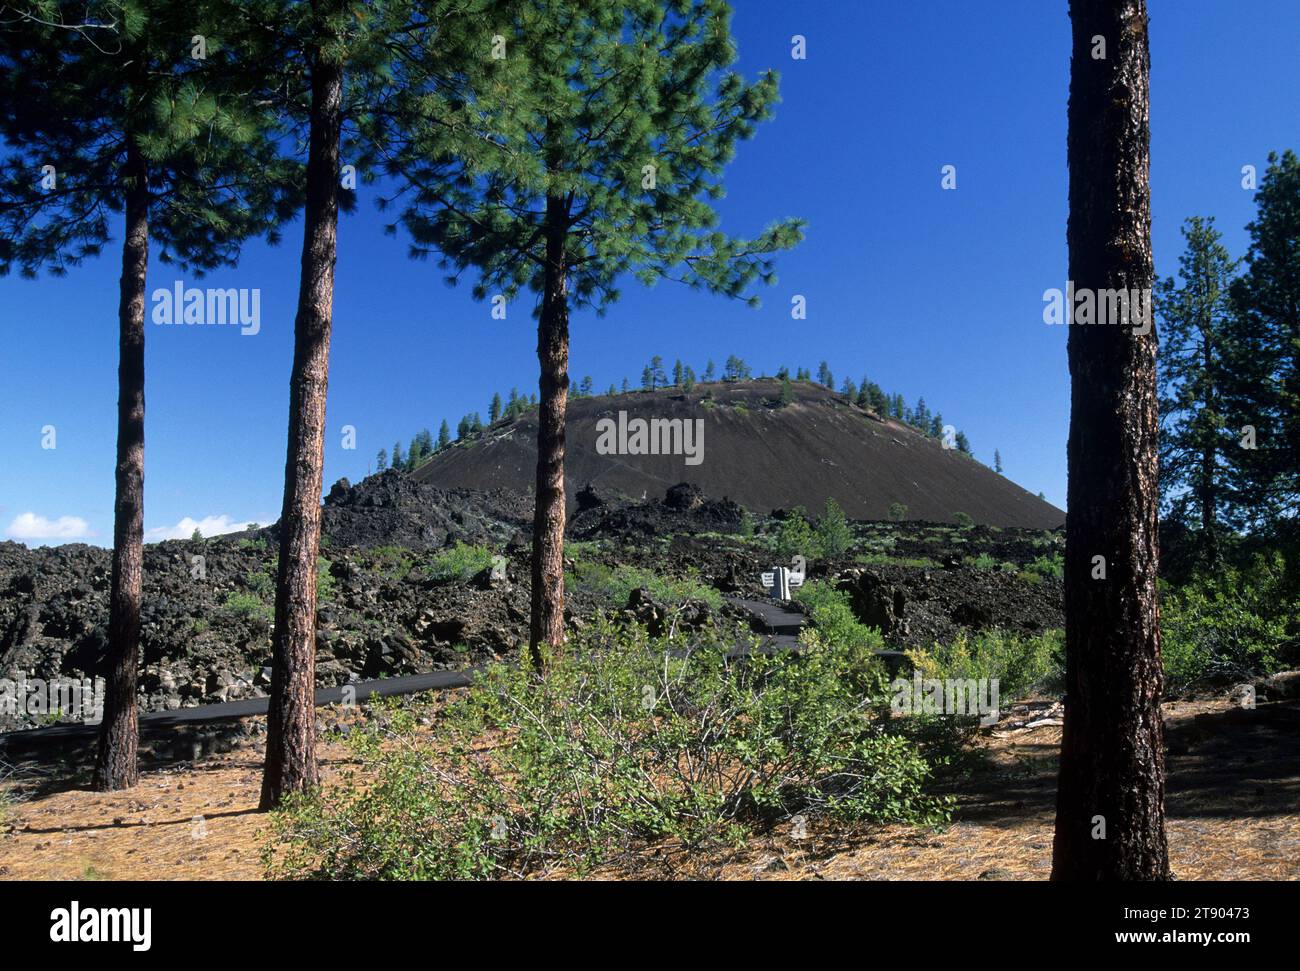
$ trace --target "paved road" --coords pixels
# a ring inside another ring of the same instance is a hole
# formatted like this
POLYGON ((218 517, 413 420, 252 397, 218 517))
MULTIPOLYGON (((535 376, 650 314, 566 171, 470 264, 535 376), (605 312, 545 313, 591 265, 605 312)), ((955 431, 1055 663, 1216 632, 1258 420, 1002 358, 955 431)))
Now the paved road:
POLYGON ((747 599, 736 597, 727 597, 727 601, 745 610, 756 621, 755 626, 768 635, 768 640, 773 646, 792 649, 797 646, 799 632, 806 622, 805 615, 788 609, 773 601, 747 599))
MULTIPOLYGON (((360 682, 316 690, 314 699, 317 706, 342 702, 345 688, 355 690, 355 700, 359 702, 376 695, 381 696, 412 694, 430 690, 469 686, 475 668, 462 671, 441 671, 360 682)), ((141 730, 232 720, 267 714, 270 699, 262 697, 223 703, 144 713, 139 718, 141 730)), ((20 746, 34 742, 54 742, 98 737, 99 725, 74 724, 0 734, 0 749, 10 742, 20 746)))

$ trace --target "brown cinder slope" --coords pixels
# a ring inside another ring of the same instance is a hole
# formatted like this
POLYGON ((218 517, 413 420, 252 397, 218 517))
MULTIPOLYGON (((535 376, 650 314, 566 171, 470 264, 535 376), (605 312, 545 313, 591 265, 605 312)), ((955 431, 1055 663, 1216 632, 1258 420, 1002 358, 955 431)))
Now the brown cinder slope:
MULTIPOLYGON (((846 403, 843 396, 819 385, 798 381, 791 404, 777 407, 781 383, 774 379, 701 385, 688 392, 673 388, 570 400, 567 418, 566 494, 571 498, 587 483, 634 496, 660 497, 671 484, 690 481, 712 497, 727 497, 756 512, 802 505, 817 513, 832 496, 852 519, 885 519, 893 502, 906 504, 909 518, 948 522, 960 511, 985 525, 1055 528, 1064 523, 1064 513, 981 464, 900 423, 846 403), (703 419, 703 462, 689 466, 681 455, 599 455, 597 421, 617 417, 624 410, 628 419, 703 419)), ((444 488, 530 490, 535 469, 536 414, 491 425, 480 440, 458 443, 440 452, 413 474, 416 479, 444 488)))

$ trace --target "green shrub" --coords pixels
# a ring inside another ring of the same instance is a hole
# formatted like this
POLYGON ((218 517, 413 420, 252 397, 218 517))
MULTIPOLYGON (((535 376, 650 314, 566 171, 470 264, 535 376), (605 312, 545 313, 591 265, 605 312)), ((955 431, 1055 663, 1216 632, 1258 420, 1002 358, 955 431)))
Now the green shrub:
POLYGON ((270 621, 273 617, 273 607, 261 600, 256 594, 245 591, 231 591, 226 596, 222 604, 223 608, 237 615, 247 617, 260 617, 270 621))
POLYGON ((880 631, 860 623, 852 609, 849 594, 834 587, 824 581, 809 581, 795 591, 794 597, 805 609, 810 620, 825 642, 838 647, 864 644, 876 649, 883 649, 885 645, 880 631))
POLYGON ((886 553, 873 552, 856 556, 853 562, 864 565, 883 565, 927 569, 935 568, 938 564, 933 560, 927 557, 911 557, 893 556, 886 553))
POLYGON ((443 550, 434 555, 430 563, 429 572, 431 579, 439 581, 467 580, 491 566, 493 554, 489 547, 467 544, 458 540, 452 548, 443 550))
POLYGON ((975 524, 973 518, 968 514, 960 511, 953 514, 954 521, 960 528, 967 529, 973 528, 975 524))
POLYGON ((1056 630, 1033 636, 1022 636, 999 629, 970 634, 962 633, 949 644, 936 644, 928 650, 909 651, 908 656, 923 678, 952 679, 997 679, 1001 700, 1008 701, 1023 697, 1035 689, 1057 692, 1062 686, 1064 663, 1064 631, 1056 630))
POLYGON ((372 548, 369 552, 372 564, 388 579, 394 581, 404 580, 410 573, 414 565, 414 559, 411 551, 407 548, 395 546, 382 546, 372 548))
POLYGON ((516 666, 491 667, 463 699, 442 710, 427 733, 419 730, 422 711, 393 701, 381 704, 368 729, 347 736, 361 765, 321 792, 290 798, 272 818, 271 837, 263 857, 270 876, 348 879, 476 879, 561 874, 577 877, 602 864, 641 857, 665 839, 689 852, 737 843, 793 813, 850 821, 939 825, 947 820, 951 802, 925 793, 931 767, 920 748, 872 713, 881 700, 856 694, 844 677, 844 655, 827 644, 806 648, 798 657, 753 655, 743 663, 728 663, 721 644, 700 645, 683 654, 634 630, 621 632, 601 623, 554 661, 543 680, 516 666))
POLYGON ((336 581, 330 570, 333 561, 318 556, 317 563, 317 604, 328 603, 333 600, 336 587, 336 581))
POLYGON ((827 498, 825 509, 816 529, 816 543, 818 555, 825 557, 836 556, 846 551, 852 543, 852 533, 843 510, 833 498, 827 498))
POLYGON ((1030 562, 1024 569, 1029 573, 1036 574, 1043 578, 1054 578, 1058 580, 1063 579, 1064 567, 1064 559, 1060 553, 1049 555, 1040 555, 1030 562))
POLYGON ((998 562, 995 557, 988 553, 981 553, 976 557, 968 561, 968 565, 976 569, 988 570, 992 570, 998 567, 998 562))
POLYGON ((775 553, 778 558, 787 561, 798 554, 808 558, 813 558, 820 554, 817 538, 807 518, 805 507, 797 506, 786 515, 779 525, 775 539, 775 553))
POLYGON ((566 573, 566 584, 603 597, 620 607, 626 604, 632 589, 645 588, 653 599, 668 606, 677 606, 689 600, 702 600, 715 610, 722 607, 722 596, 716 589, 701 581, 693 571, 681 578, 666 577, 641 568, 622 565, 615 567, 599 562, 579 560, 575 562, 572 569, 566 573))
POLYGON ((263 570, 251 573, 244 578, 244 586, 259 599, 274 599, 275 581, 268 571, 263 570))
POLYGON ((890 520, 897 522, 901 522, 906 520, 908 513, 908 507, 904 504, 900 502, 893 502, 888 509, 888 516, 890 520))
POLYGON ((574 560, 589 559, 600 553, 601 545, 599 541, 567 541, 564 546, 564 556, 574 560))
POLYGON ((1162 653, 1168 689, 1175 692, 1216 686, 1275 671, 1289 644, 1294 647, 1295 606, 1286 591, 1285 564, 1280 553, 1258 555, 1244 570, 1223 564, 1213 575, 1198 576, 1179 589, 1162 583, 1161 617, 1162 653))
POLYGON ((809 581, 795 592, 795 598, 806 610, 815 638, 809 638, 810 631, 806 627, 800 638, 805 644, 827 644, 850 660, 855 677, 860 678, 857 689, 867 693, 884 690, 886 675, 885 667, 874 654, 887 646, 880 631, 862 624, 852 610, 849 594, 821 581, 809 581))

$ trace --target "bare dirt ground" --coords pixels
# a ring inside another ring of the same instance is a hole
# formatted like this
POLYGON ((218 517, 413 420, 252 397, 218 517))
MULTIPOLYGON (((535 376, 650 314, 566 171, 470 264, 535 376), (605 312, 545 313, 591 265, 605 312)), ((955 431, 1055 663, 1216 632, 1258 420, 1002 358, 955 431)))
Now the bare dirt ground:
MULTIPOLYGON (((262 880, 261 851, 268 818, 257 811, 262 753, 260 742, 232 752, 144 772, 140 785, 127 793, 91 793, 54 774, 10 784, 9 802, 0 805, 0 880, 152 879, 157 880, 262 880)), ((978 741, 988 757, 986 766, 950 789, 959 806, 952 825, 939 833, 898 826, 846 832, 813 825, 800 838, 786 825, 736 851, 687 857, 665 846, 649 850, 642 866, 598 874, 604 879, 664 878, 709 879, 1046 880, 1050 867, 1059 725, 1012 728, 1006 715, 1002 724, 978 741)), ((1165 705, 1169 753, 1168 828, 1173 871, 1179 880, 1300 880, 1300 702, 1266 703, 1251 711, 1218 699, 1165 705)), ((345 767, 349 755, 341 745, 327 744, 321 751, 325 785, 345 767)))

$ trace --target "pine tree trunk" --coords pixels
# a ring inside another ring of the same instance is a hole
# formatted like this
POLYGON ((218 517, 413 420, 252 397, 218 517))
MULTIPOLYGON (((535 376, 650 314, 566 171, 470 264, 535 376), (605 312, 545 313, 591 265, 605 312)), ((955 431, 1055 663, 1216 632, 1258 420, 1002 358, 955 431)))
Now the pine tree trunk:
MULTIPOLYGON (((1217 498, 1215 483, 1217 474, 1217 440, 1219 429, 1217 424, 1205 431, 1202 465, 1201 519, 1202 537, 1208 565, 1214 566, 1218 559, 1217 526, 1216 516, 1217 498)), ((1204 406, 1207 416, 1217 415, 1217 403, 1215 389, 1218 378, 1213 362, 1213 345, 1209 336, 1210 330, 1213 326, 1213 308, 1207 308, 1203 344, 1203 362, 1206 392, 1204 406)))
MULTIPOLYGON (((1070 325, 1067 350, 1072 379, 1065 584, 1067 679, 1052 877, 1058 880, 1163 880, 1169 877, 1164 821, 1164 742, 1160 705, 1162 685, 1156 583, 1158 559, 1157 402, 1155 372, 1156 331, 1137 337, 1130 326, 1070 325), (1101 565, 1094 557, 1104 557, 1104 578, 1096 578, 1101 565)), ((1068 146, 1070 180, 1068 237, 1070 276, 1078 289, 1150 288, 1153 278, 1150 231, 1147 13, 1144 0, 1070 0, 1073 35, 1068 146), (1094 37, 1105 38, 1105 59, 1093 59, 1094 37)))
POLYGON ((539 394, 538 449, 532 559, 530 658, 536 671, 543 670, 546 654, 561 649, 565 638, 563 556, 566 513, 564 470, 569 352, 565 207, 563 199, 549 198, 547 204, 548 231, 543 301, 538 330, 539 394))
POLYGON ((316 54, 312 69, 312 98, 304 233, 292 372, 284 497, 279 527, 280 543, 273 642, 273 662, 266 759, 261 798, 262 809, 274 808, 287 793, 306 791, 318 785, 314 703, 317 564, 319 549, 325 419, 337 237, 340 139, 343 67, 316 54))
POLYGON ((110 598, 109 644, 110 659, 93 786, 98 792, 132 788, 138 781, 137 749, 138 743, 137 688, 143 567, 144 381, 145 297, 149 239, 148 216, 148 167, 133 138, 128 137, 125 177, 130 180, 125 196, 125 236, 123 245, 119 311, 119 387, 115 485, 114 536, 110 598))

